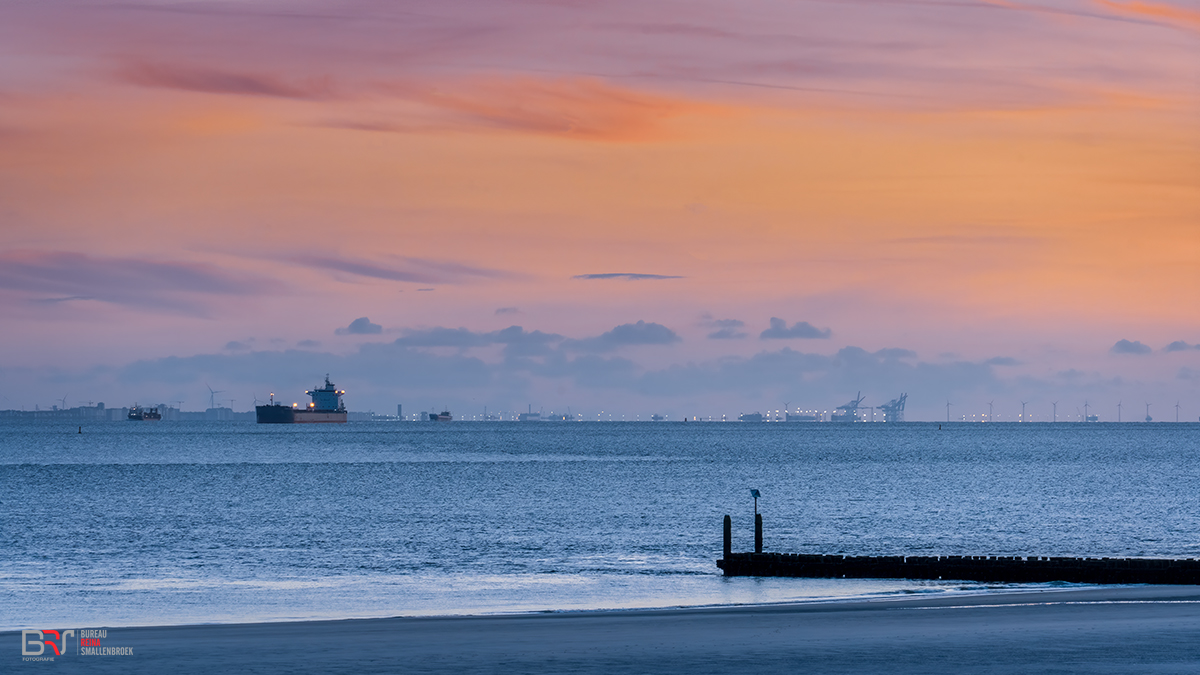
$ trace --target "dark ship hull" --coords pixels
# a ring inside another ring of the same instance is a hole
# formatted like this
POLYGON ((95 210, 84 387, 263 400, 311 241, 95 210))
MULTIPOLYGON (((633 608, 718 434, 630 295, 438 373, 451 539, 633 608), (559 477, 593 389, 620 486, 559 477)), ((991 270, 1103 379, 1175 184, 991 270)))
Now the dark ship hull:
POLYGON ((273 405, 256 406, 256 416, 258 424, 288 424, 311 423, 347 423, 347 412, 343 410, 320 411, 309 409, 297 409, 277 404, 273 405))
POLYGON ((295 410, 291 407, 276 404, 274 405, 264 405, 256 406, 256 415, 257 423, 262 424, 290 424, 295 422, 294 415, 295 410))

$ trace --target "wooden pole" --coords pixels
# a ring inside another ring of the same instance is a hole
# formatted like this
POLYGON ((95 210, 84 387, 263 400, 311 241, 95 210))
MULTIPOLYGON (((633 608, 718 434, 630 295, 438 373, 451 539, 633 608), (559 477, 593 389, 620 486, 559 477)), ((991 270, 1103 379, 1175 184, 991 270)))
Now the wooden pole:
POLYGON ((731 517, 725 514, 723 532, 724 533, 723 540, 724 544, 723 549, 724 559, 728 560, 731 556, 732 552, 732 530, 731 517))

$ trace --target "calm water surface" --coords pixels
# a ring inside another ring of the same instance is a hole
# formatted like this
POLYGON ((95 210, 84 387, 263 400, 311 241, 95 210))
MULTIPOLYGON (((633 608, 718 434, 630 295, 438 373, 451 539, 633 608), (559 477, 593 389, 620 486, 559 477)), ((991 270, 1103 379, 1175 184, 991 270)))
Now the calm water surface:
POLYGON ((713 561, 720 556, 722 515, 734 516, 735 551, 752 547, 752 487, 762 491, 767 550, 814 553, 1129 556, 1200 557, 1200 424, 934 424, 368 423, 322 426, 260 426, 250 423, 92 423, 77 435, 75 425, 5 422, 0 431, 0 629, 56 624, 101 626, 669 606, 783 601, 880 594, 978 592, 1016 587, 945 582, 722 578, 713 561))

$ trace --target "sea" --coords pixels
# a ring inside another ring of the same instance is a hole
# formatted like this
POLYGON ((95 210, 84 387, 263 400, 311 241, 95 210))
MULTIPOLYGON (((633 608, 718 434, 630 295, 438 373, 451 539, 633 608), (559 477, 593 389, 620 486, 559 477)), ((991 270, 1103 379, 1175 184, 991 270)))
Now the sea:
POLYGON ((801 602, 914 594, 995 593, 1050 586, 942 581, 724 578, 714 562, 722 555, 722 516, 732 516, 735 552, 753 548, 753 490, 758 490, 767 551, 857 555, 997 555, 1200 557, 1200 423, 910 423, 888 424, 613 422, 367 422, 338 425, 261 425, 233 422, 113 422, 73 423, 0 421, 0 630, 49 625, 121 626, 259 622, 394 616, 465 615, 801 602))

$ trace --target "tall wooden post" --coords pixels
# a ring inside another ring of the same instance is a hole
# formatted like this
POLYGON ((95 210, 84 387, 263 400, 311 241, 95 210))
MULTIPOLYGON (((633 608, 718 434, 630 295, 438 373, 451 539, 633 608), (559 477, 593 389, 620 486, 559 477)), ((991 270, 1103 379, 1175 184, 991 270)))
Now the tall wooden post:
POLYGON ((723 539, 724 543, 723 550, 723 559, 727 560, 730 559, 732 552, 732 529, 731 518, 729 515, 725 515, 724 520, 724 534, 723 539))
POLYGON ((762 553, 763 545, 763 523, 761 514, 755 514, 755 553, 762 553))

